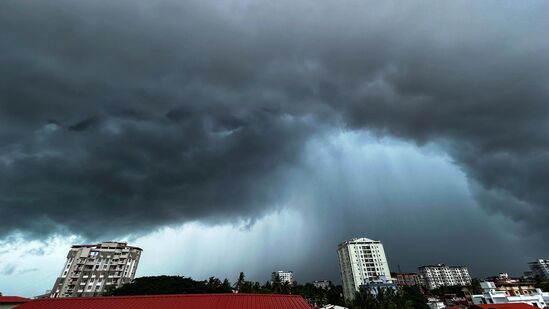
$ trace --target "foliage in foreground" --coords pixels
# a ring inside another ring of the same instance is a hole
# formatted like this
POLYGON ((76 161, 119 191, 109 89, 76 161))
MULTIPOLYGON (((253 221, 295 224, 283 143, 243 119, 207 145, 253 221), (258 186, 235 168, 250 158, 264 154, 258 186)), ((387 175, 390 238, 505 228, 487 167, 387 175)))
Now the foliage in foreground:
POLYGON ((428 309, 427 301, 418 287, 403 287, 397 292, 390 289, 382 289, 376 296, 367 291, 363 291, 357 292, 354 299, 350 305, 350 309, 428 309))
POLYGON ((114 296, 137 295, 177 294, 191 294, 214 293, 231 293, 232 291, 231 285, 227 279, 223 281, 211 276, 208 281, 197 281, 190 278, 178 276, 154 276, 152 277, 142 277, 134 279, 132 282, 110 292, 108 295, 114 296))

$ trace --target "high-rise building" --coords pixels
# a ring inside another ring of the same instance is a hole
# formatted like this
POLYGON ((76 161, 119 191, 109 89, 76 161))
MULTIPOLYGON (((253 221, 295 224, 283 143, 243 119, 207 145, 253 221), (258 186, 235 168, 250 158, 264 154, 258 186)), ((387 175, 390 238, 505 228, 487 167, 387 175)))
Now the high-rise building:
POLYGON ((123 242, 101 242, 103 243, 92 245, 78 245, 72 246, 67 256, 66 262, 60 275, 53 286, 50 296, 51 298, 64 297, 83 297, 98 296, 111 289, 117 288, 132 281, 135 275, 142 249, 130 246, 123 242))
POLYGON ((441 286, 464 286, 471 285, 471 278, 468 271, 467 267, 463 266, 449 266, 442 264, 435 265, 431 265, 419 267, 419 273, 428 289, 431 290, 435 289, 441 286))
POLYGON ((386 283, 391 283, 390 271, 383 246, 380 241, 373 240, 366 238, 356 238, 343 242, 338 246, 338 258, 343 288, 344 296, 347 301, 352 300, 361 287, 366 286, 371 283, 376 283, 380 280, 386 283))
POLYGON ((273 272, 271 278, 273 282, 277 280, 278 279, 280 283, 284 284, 285 283, 289 283, 291 286, 294 282, 293 272, 291 271, 286 271, 278 270, 280 271, 273 272))
POLYGON ((549 278, 549 260, 538 259, 537 261, 532 262, 528 263, 531 270, 534 276, 535 277, 539 277, 547 279, 549 278))

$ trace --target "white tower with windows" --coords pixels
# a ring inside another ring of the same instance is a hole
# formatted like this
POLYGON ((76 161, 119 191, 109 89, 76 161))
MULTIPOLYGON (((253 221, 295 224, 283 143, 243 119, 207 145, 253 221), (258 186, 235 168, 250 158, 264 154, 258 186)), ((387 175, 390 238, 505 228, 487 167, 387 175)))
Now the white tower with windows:
POLYGON ((380 241, 373 240, 366 238, 353 238, 338 245, 338 258, 345 300, 349 301, 353 299, 356 292, 362 286, 375 281, 380 281, 391 283, 390 272, 383 245, 380 241))

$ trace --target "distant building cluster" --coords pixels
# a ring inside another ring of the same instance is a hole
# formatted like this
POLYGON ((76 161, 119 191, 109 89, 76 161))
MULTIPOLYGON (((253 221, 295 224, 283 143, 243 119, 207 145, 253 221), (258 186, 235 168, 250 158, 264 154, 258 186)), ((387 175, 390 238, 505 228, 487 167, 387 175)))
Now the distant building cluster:
POLYGON ((431 290, 444 286, 467 286, 471 284, 471 278, 467 267, 463 266, 449 266, 442 264, 432 265, 419 267, 419 273, 392 273, 390 272, 384 248, 381 242, 367 238, 356 238, 342 242, 338 247, 338 257, 343 288, 344 296, 346 300, 352 300, 356 292, 362 290, 366 290, 375 295, 381 289, 395 289, 399 286, 421 286, 431 290))

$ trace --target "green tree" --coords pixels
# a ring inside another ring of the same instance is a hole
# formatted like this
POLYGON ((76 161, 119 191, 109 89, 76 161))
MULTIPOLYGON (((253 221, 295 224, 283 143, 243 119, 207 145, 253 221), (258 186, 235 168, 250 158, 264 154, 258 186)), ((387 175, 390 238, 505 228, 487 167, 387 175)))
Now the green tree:
POLYGON ((472 294, 481 294, 483 291, 480 284, 480 280, 478 278, 474 278, 471 283, 470 290, 472 294))
POLYGON ((271 286, 272 292, 276 294, 282 294, 282 283, 279 277, 280 276, 274 276, 271 286))
POLYGON ((245 274, 242 272, 241 271, 237 280, 234 285, 234 286, 238 292, 243 292, 244 286, 246 281, 245 280, 245 274))
POLYGON ((354 299, 349 305, 350 308, 355 309, 423 309, 428 308, 426 301, 419 289, 409 288, 406 287, 398 292, 392 289, 380 289, 377 294, 373 294, 368 290, 362 290, 356 293, 354 299))
POLYGON ((129 295, 144 295, 167 294, 189 294, 212 293, 227 293, 231 291, 224 288, 220 280, 212 276, 208 281, 197 281, 187 277, 177 276, 153 276, 149 277, 142 277, 134 279, 131 283, 126 284, 112 291, 108 295, 118 296, 129 295))
POLYGON ((427 304, 427 299, 424 295, 419 287, 415 286, 405 286, 399 289, 403 299, 407 301, 409 306, 414 309, 427 309, 429 308, 427 304))
POLYGON ((345 302, 343 296, 343 289, 341 285, 331 285, 327 292, 326 291, 327 299, 326 303, 335 305, 344 306, 345 302))
POLYGON ((222 284, 222 289, 223 291, 232 292, 232 289, 231 284, 227 278, 225 278, 222 284))

